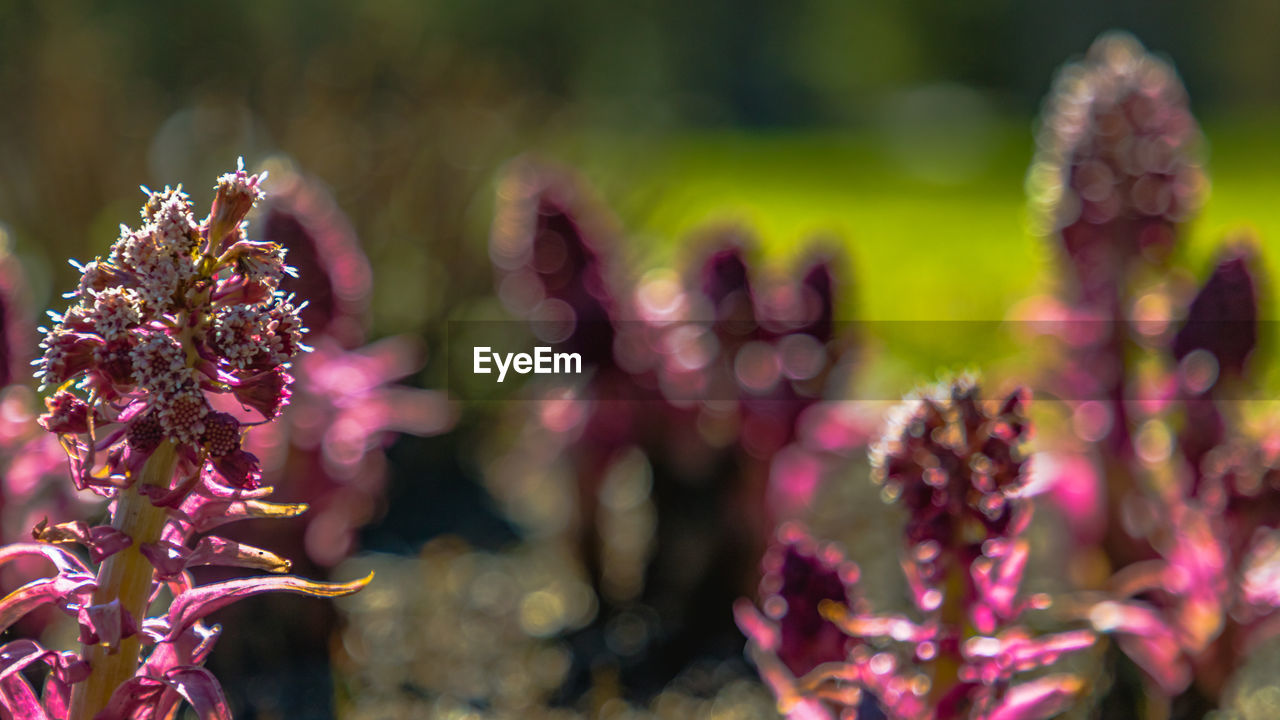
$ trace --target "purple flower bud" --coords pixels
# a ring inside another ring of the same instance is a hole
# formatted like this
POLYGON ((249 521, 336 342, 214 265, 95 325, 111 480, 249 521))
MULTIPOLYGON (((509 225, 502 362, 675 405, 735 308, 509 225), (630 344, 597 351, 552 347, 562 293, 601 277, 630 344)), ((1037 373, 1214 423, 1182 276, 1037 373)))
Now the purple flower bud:
POLYGON ((615 326, 618 302, 604 256, 614 234, 611 221, 587 193, 585 186, 567 172, 528 161, 517 161, 503 178, 499 206, 491 233, 490 254, 501 275, 499 293, 512 311, 529 318, 535 323, 550 321, 572 327, 574 332, 560 345, 568 351, 580 353, 585 364, 600 367, 613 365, 615 326))
POLYGON ((753 334, 758 327, 748 269, 741 248, 733 246, 713 252, 704 263, 701 273, 701 291, 710 303, 715 324, 720 331, 736 336, 747 336, 753 334))
POLYGON ((1116 33, 1100 36, 1080 63, 1068 65, 1060 72, 1049 97, 1040 142, 1040 152, 1030 172, 1028 186, 1071 263, 1081 300, 1091 304, 1104 298, 1113 286, 1127 281, 1128 268, 1140 257, 1158 261, 1166 257, 1175 240, 1177 228, 1199 208, 1206 183, 1198 159, 1199 129, 1190 112, 1185 90, 1170 65, 1146 52, 1133 36, 1116 33))
POLYGON ((882 497, 902 504, 909 514, 905 531, 907 551, 921 595, 935 587, 956 563, 965 568, 983 554, 983 545, 991 540, 1012 537, 1020 533, 1029 517, 1029 508, 1019 494, 1025 484, 1024 464, 1019 445, 1026 438, 1028 426, 1024 413, 1026 394, 1017 390, 995 407, 980 400, 974 380, 964 377, 910 398, 892 414, 888 432, 871 451, 874 481, 882 485, 882 497))
POLYGON ((221 253, 223 241, 241 222, 258 201, 265 195, 260 186, 266 175, 250 175, 245 172, 242 157, 234 173, 227 173, 220 177, 215 187, 216 193, 205 226, 209 247, 221 253))
POLYGON ((802 286, 805 292, 803 307, 807 322, 800 326, 797 330, 810 334, 824 343, 834 338, 834 281, 830 264, 824 260, 811 265, 803 277, 802 286))
POLYGON ((293 377, 281 367, 260 373, 235 383, 232 390, 236 399, 244 405, 255 410, 268 420, 277 418, 291 396, 290 388, 293 382, 293 377))
POLYGON ((1244 372, 1245 364, 1257 343, 1258 323, 1258 302, 1255 287, 1254 253, 1248 245, 1240 244, 1224 251, 1214 270, 1190 305, 1185 322, 1174 338, 1172 352, 1180 362, 1195 350, 1207 350, 1216 360, 1218 373, 1238 377, 1244 372))
POLYGON ((845 559, 840 551, 832 546, 821 547, 797 525, 786 525, 778 533, 779 542, 766 554, 763 563, 764 574, 761 583, 761 603, 767 618, 776 623, 778 635, 776 651, 778 657, 793 675, 799 677, 823 663, 846 660, 853 640, 819 613, 818 607, 827 600, 849 608, 855 607, 850 592, 858 576, 858 567, 845 559))
POLYGON ((88 405, 76 395, 62 389, 54 395, 44 400, 48 411, 38 419, 40 424, 47 432, 59 434, 67 433, 78 434, 89 432, 88 415, 88 405))

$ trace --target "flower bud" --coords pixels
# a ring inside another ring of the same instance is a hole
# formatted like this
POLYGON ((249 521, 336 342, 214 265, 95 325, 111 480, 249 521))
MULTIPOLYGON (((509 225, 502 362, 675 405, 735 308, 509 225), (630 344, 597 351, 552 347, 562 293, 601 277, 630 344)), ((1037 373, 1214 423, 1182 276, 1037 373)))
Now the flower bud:
POLYGON ((266 180, 267 174, 251 175, 245 172, 243 158, 239 158, 236 172, 222 175, 215 186, 216 194, 208 217, 204 223, 207 230, 207 242, 212 251, 220 253, 223 249, 223 241, 237 228, 257 202, 265 195, 259 186, 266 180))
POLYGON ((1048 100, 1037 157, 1028 176, 1028 187, 1049 231, 1057 236, 1074 272, 1082 301, 1101 299, 1115 284, 1125 282, 1129 266, 1139 259, 1158 262, 1168 255, 1180 226, 1199 209, 1207 184, 1199 161, 1200 130, 1189 109, 1186 92, 1171 66, 1150 54, 1131 36, 1112 32, 1097 39, 1083 60, 1061 70, 1048 100))

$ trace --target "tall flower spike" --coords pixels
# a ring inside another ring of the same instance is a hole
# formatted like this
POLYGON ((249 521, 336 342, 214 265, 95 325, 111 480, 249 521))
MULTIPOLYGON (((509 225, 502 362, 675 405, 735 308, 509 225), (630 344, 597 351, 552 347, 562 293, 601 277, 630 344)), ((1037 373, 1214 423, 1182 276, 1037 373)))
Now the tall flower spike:
MULTIPOLYGON (((571 320, 571 330, 561 348, 580 353, 592 371, 573 387, 558 388, 540 408, 539 425, 514 461, 500 463, 502 469, 562 463, 570 467, 578 501, 571 532, 602 604, 596 622, 606 624, 621 611, 630 613, 636 603, 661 609, 653 642, 624 660, 623 685, 634 676, 666 676, 684 667, 700 642, 720 646, 738 634, 722 610, 755 584, 757 563, 781 517, 789 517, 812 497, 818 462, 799 440, 800 415, 817 402, 838 354, 830 339, 836 283, 825 263, 814 264, 797 282, 779 283, 764 297, 754 294, 739 230, 694 239, 709 247, 711 259, 683 279, 667 269, 650 270, 630 286, 628 269, 620 265, 615 224, 571 173, 518 159, 501 181, 490 243, 500 297, 513 313, 530 318, 536 332, 542 319, 571 320), (617 521, 621 511, 608 502, 609 486, 637 460, 652 469, 652 490, 624 512, 654 517, 643 525, 617 521), (633 527, 625 536, 609 527, 633 527), (707 569, 699 574, 685 571, 696 565, 707 569)), ((525 482, 494 482, 494 491, 527 519, 527 496, 511 491, 525 482)))
POLYGON ((1199 128, 1189 110, 1187 94, 1171 66, 1146 52, 1138 41, 1128 34, 1112 33, 1098 38, 1082 61, 1061 70, 1049 98, 1037 157, 1029 174, 1029 188, 1049 230, 1057 234, 1074 271, 1080 300, 1088 304, 1101 300, 1118 285, 1140 257, 1158 261, 1166 256, 1176 237, 1178 225, 1190 218, 1202 203, 1206 182, 1198 160, 1199 128))
MULTIPOLYGON (((975 381, 964 377, 909 399, 894 416, 884 439, 871 451, 874 470, 886 500, 903 503, 908 513, 902 567, 912 587, 913 604, 922 622, 902 614, 875 614, 838 597, 792 594, 781 617, 806 616, 799 604, 816 602, 820 615, 840 627, 850 638, 839 649, 847 652, 846 660, 784 667, 808 672, 794 681, 765 651, 784 648, 782 626, 771 626, 740 607, 739 620, 752 642, 757 664, 785 708, 796 718, 834 718, 831 705, 844 707, 843 717, 856 717, 860 688, 872 695, 891 720, 1044 720, 1064 710, 1083 685, 1078 677, 1060 673, 1023 680, 1021 674, 1050 668, 1063 653, 1085 649, 1095 641, 1092 631, 1077 630, 1036 637, 1017 621, 1026 609, 1046 607, 1047 598, 1019 594, 1029 547, 1019 535, 1031 513, 1019 445, 1028 433, 1023 392, 1015 392, 996 405, 982 401, 975 381)), ((832 647, 818 632, 809 633, 813 650, 832 647)))
MULTIPOLYGON (((226 717, 227 709, 216 679, 201 667, 218 633, 201 619, 233 600, 275 590, 324 597, 353 593, 369 581, 328 585, 288 576, 257 576, 196 587, 188 570, 203 564, 286 572, 290 562, 269 552, 204 533, 223 523, 250 517, 291 517, 306 506, 269 504, 257 458, 240 446, 249 424, 269 422, 287 394, 285 383, 277 383, 277 403, 243 401, 244 389, 260 386, 262 376, 287 378, 288 363, 303 349, 300 304, 274 289, 285 269, 281 247, 241 240, 241 220, 260 196, 260 178, 241 169, 219 179, 214 206, 205 222, 197 223, 181 188, 148 194, 139 229, 124 228, 109 256, 87 264, 71 305, 47 332, 37 373, 47 385, 59 385, 40 424, 62 440, 77 488, 88 488, 111 500, 111 526, 92 527, 75 521, 35 529, 41 543, 77 542, 86 546, 98 566, 94 572, 50 544, 9 547, 16 554, 41 552, 55 561, 57 575, 31 583, 0 601, 0 616, 12 617, 38 605, 52 604, 80 622, 81 653, 49 654, 52 675, 39 711, 57 719, 168 717, 184 699, 203 717, 226 717), (167 609, 153 607, 159 584, 166 584, 174 598, 167 609)), ((27 682, 15 673, 0 696, 0 707, 21 717, 37 711, 27 682)))
POLYGON ((1030 519, 1030 503, 1022 497, 1025 475, 1020 445, 1030 430, 1025 414, 1026 398, 1020 391, 1010 394, 995 410, 983 407, 975 380, 963 377, 908 400, 892 415, 886 436, 870 450, 874 481, 881 484, 883 498, 903 504, 908 514, 905 536, 906 570, 918 603, 924 609, 961 598, 944 596, 955 587, 953 575, 968 573, 968 567, 1005 539, 1017 537, 1030 519))
MULTIPOLYGON (((1168 304, 1165 290, 1152 277, 1166 262, 1183 229, 1202 203, 1207 185, 1200 158, 1201 133, 1189 107, 1187 94, 1171 65, 1147 52, 1131 35, 1110 32, 1098 38, 1081 61, 1067 65, 1059 73, 1045 105, 1037 155, 1028 173, 1027 188, 1045 234, 1057 247, 1063 264, 1062 305, 1054 314, 1060 321, 1063 363, 1053 369, 1052 392, 1073 402, 1075 441, 1060 449, 1081 459, 1075 483, 1094 486, 1076 498, 1098 497, 1100 507, 1068 510, 1073 516, 1106 515, 1098 556, 1114 569, 1154 555, 1142 529, 1133 523, 1134 508, 1144 503, 1138 490, 1143 469, 1134 447, 1134 414, 1145 412, 1130 400, 1149 391, 1136 376, 1140 353, 1155 340, 1135 326, 1131 318, 1168 304)), ((1106 567, 1101 563, 1081 562, 1075 568, 1106 567)), ((1086 583, 1101 583, 1102 577, 1090 577, 1086 583)))

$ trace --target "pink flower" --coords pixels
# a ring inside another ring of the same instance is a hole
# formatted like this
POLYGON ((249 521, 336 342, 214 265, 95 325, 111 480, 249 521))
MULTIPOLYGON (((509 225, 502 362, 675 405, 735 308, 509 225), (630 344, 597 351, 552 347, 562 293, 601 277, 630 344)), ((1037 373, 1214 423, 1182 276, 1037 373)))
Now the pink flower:
POLYGON ((837 709, 852 717, 868 693, 892 720, 1044 720, 1064 710, 1083 685, 1081 678, 1059 673, 1024 681, 1022 674, 1051 667, 1061 655, 1091 647, 1094 633, 1080 629, 1035 637, 1018 622, 1024 611, 1046 607, 1048 598, 1019 594, 1029 546, 1020 536, 1031 511, 1020 444, 1028 432, 1024 394, 1016 391, 997 404, 982 401, 975 381, 963 378, 909 398, 891 420, 886 436, 871 451, 875 476, 888 500, 901 503, 908 512, 902 566, 910 583, 917 619, 903 614, 874 613, 853 600, 857 570, 814 569, 801 551, 789 551, 780 578, 762 584, 762 606, 769 621, 741 602, 736 610, 760 672, 778 698, 780 709, 797 717, 835 718, 837 709), (847 637, 834 643, 824 621, 835 624, 847 637), (844 590, 831 586, 837 577, 844 590))
POLYGON ((69 308, 48 331, 37 375, 47 384, 60 384, 40 422, 67 448, 76 488, 88 487, 111 501, 112 524, 94 527, 75 520, 35 528, 36 543, 12 544, 0 550, 0 565, 29 556, 52 561, 56 574, 31 582, 0 600, 0 617, 12 620, 47 604, 78 620, 83 647, 79 653, 49 651, 28 640, 0 647, 1 707, 11 716, 86 719, 169 715, 184 700, 204 717, 226 717, 226 702, 214 677, 200 667, 218 631, 201 624, 203 616, 238 598, 275 590, 326 597, 355 592, 369 581, 327 585, 293 577, 252 577, 195 587, 187 568, 210 564, 286 572, 290 563, 266 551, 203 533, 221 523, 248 517, 291 517, 306 506, 268 504, 257 458, 242 449, 242 421, 213 403, 236 405, 237 389, 274 377, 274 384, 249 394, 268 422, 287 398, 285 368, 304 347, 302 323, 292 299, 270 289, 285 272, 283 249, 262 244, 222 245, 260 195, 258 178, 240 171, 221 178, 210 219, 198 224, 181 189, 148 194, 139 229, 124 228, 108 257, 83 266, 85 276, 69 308), (53 675, 39 700, 16 670, 35 661, 48 664, 53 675), (174 601, 150 619, 156 582, 167 584, 174 601), (69 542, 87 546, 96 571, 54 544, 69 542), (251 284, 269 289, 264 294, 233 291, 251 284))

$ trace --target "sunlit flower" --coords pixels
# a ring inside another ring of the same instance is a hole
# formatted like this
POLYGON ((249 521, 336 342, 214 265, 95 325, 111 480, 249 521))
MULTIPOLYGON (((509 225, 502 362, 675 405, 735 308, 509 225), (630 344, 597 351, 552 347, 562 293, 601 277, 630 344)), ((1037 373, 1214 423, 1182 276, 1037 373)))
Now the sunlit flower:
POLYGON ((994 406, 980 398, 977 383, 963 377, 909 398, 892 418, 884 438, 870 452, 884 499, 902 504, 908 512, 902 566, 910 583, 917 619, 904 614, 873 613, 853 602, 857 571, 838 573, 844 592, 821 589, 816 580, 838 577, 832 569, 800 575, 792 571, 789 594, 784 570, 781 589, 766 589, 761 600, 765 615, 778 617, 773 623, 740 605, 738 616, 760 670, 790 718, 835 719, 837 710, 855 714, 867 692, 892 720, 1043 720, 1064 710, 1083 686, 1082 678, 1064 673, 1044 674, 1063 654, 1091 647, 1094 633, 1081 629, 1036 637, 1018 621, 1026 610, 1047 607, 1045 596, 1022 597, 1020 589, 1029 546, 1020 536, 1031 512, 1020 446, 1029 429, 1024 413, 1025 396, 1016 391, 994 406), (824 625, 798 621, 816 612, 848 635, 843 644, 833 644, 824 625), (809 654, 799 654, 787 643, 803 645, 809 654))
POLYGON ((237 407, 235 390, 269 373, 285 379, 288 363, 305 348, 299 308, 280 295, 243 293, 240 289, 283 274, 283 249, 266 247, 253 267, 246 267, 243 253, 224 252, 220 239, 239 223, 260 195, 258 178, 240 171, 222 178, 209 220, 199 224, 181 188, 147 193, 140 229, 124 228, 109 255, 87 265, 72 304, 47 331, 37 372, 45 386, 56 386, 40 425, 58 436, 70 457, 74 484, 111 499, 111 525, 91 526, 78 520, 36 526, 34 543, 12 544, 0 549, 0 565, 24 556, 51 560, 58 574, 29 583, 0 601, 0 613, 9 623, 36 606, 53 605, 79 622, 82 653, 52 652, 27 639, 0 647, 0 670, 9 675, 0 705, 13 716, 68 718, 166 717, 185 700, 202 716, 225 716, 228 710, 217 681, 201 666, 219 630, 200 621, 207 614, 239 598, 276 590, 327 597, 354 592, 368 581, 333 586, 289 576, 252 577, 196 587, 186 569, 200 565, 220 565, 286 572, 290 563, 269 552, 204 533, 223 522, 252 517, 293 517, 306 506, 267 503, 257 458, 240 448, 245 427, 272 419, 287 392, 279 386, 260 418, 213 409, 237 407), (46 662, 52 674, 39 701, 16 670, 33 662, 46 662), (174 598, 166 611, 149 619, 155 581, 167 585, 174 598), (70 542, 87 546, 96 571, 57 544, 70 542))

